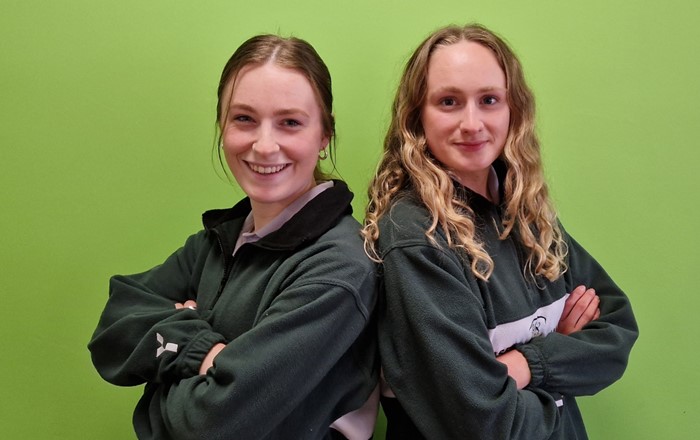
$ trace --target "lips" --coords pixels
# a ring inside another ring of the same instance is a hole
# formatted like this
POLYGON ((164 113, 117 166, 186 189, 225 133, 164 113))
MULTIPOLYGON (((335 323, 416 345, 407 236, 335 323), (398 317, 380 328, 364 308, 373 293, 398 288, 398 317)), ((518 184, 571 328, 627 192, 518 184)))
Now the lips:
POLYGON ((479 141, 459 141, 454 143, 454 144, 463 149, 470 150, 477 150, 481 148, 487 144, 487 140, 483 140, 479 141))
POLYGON ((250 169, 256 173, 265 175, 274 174, 279 172, 286 168, 290 164, 270 165, 262 165, 250 163, 248 162, 247 164, 250 169))

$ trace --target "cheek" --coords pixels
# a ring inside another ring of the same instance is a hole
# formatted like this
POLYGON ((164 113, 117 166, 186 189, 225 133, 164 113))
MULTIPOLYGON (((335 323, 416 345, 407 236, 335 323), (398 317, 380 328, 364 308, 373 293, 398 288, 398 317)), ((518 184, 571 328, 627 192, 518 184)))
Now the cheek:
POLYGON ((225 133, 222 140, 224 153, 228 156, 238 154, 246 150, 246 145, 249 145, 250 143, 246 136, 239 132, 233 131, 229 131, 225 133))
POLYGON ((509 120, 507 120, 502 124, 501 131, 501 136, 503 139, 504 144, 508 136, 510 131, 510 125, 509 120))
POLYGON ((495 114, 491 115, 486 119, 484 121, 486 128, 494 138, 504 141, 507 137, 510 129, 510 122, 508 114, 495 114))
POLYGON ((436 123, 433 116, 428 112, 424 112, 420 120, 421 124, 426 140, 429 144, 433 138, 436 130, 436 123))
POLYGON ((455 118, 444 114, 428 111, 424 115, 421 119, 422 126, 426 136, 442 137, 447 135, 459 125, 459 121, 455 118))
POLYGON ((298 148, 293 151, 289 151, 288 156, 295 156, 294 159, 299 162, 302 162, 315 166, 319 158, 320 151, 321 147, 318 139, 313 139, 315 140, 310 140, 302 145, 298 148))
POLYGON ((501 129, 504 134, 506 138, 510 130, 510 112, 506 111, 504 115, 501 118, 501 129))
POLYGON ((224 140, 222 148, 223 154, 226 160, 230 163, 230 160, 234 157, 236 153, 234 153, 230 143, 225 140, 224 140))
POLYGON ((309 130, 306 134, 291 136, 283 141, 282 144, 288 146, 286 153, 291 156, 295 156, 296 159, 300 161, 312 161, 316 162, 321 149, 327 145, 327 141, 324 145, 323 135, 320 130, 318 131, 314 130, 314 131, 309 130))
POLYGON ((232 152, 231 150, 224 147, 223 152, 223 156, 226 164, 231 172, 235 175, 238 164, 237 154, 232 152))

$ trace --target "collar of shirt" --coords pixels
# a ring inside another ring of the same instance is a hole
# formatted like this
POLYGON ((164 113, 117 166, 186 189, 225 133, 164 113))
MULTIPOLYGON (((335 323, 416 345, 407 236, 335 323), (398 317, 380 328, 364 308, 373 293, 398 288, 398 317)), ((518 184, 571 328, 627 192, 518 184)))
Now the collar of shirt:
POLYGON ((317 185, 305 193, 288 206, 264 227, 257 231, 254 231, 254 224, 252 210, 246 218, 233 251, 234 256, 238 250, 243 244, 256 242, 265 236, 279 229, 283 225, 305 206, 308 202, 327 189, 333 187, 333 181, 326 181, 317 185))
MULTIPOLYGON (((493 165, 489 169, 489 173, 487 179, 487 191, 492 203, 496 205, 500 204, 500 185, 498 175, 496 170, 493 165)), ((450 178, 464 186, 460 183, 460 179, 455 176, 451 171, 447 171, 450 178)))
POLYGON ((494 167, 491 165, 487 182, 487 187, 493 204, 498 205, 500 204, 500 185, 497 173, 494 167))

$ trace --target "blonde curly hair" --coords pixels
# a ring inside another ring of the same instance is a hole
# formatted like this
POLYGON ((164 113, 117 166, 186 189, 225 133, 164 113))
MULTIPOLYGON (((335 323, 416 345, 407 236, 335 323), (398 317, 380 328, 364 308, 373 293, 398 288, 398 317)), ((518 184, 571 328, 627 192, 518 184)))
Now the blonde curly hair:
POLYGON ((517 238, 529 250, 524 273, 554 280, 565 272, 567 247, 548 193, 541 162, 539 141, 535 132, 535 103, 533 94, 526 83, 520 62, 508 45, 498 35, 478 24, 470 24, 463 27, 449 26, 437 30, 422 42, 407 63, 394 100, 392 120, 384 142, 384 152, 368 191, 369 201, 362 231, 366 252, 374 261, 382 262, 376 244, 380 234, 378 223, 380 218, 387 213, 397 198, 408 193, 419 199, 430 213, 432 222, 425 235, 436 246, 435 234, 438 228, 442 229, 449 247, 463 250, 471 259, 471 271, 481 279, 488 280, 493 270, 493 260, 477 237, 474 221, 474 213, 467 203, 456 196, 454 183, 448 171, 430 154, 421 122, 421 109, 426 96, 428 63, 435 49, 462 41, 476 42, 493 51, 506 77, 507 97, 510 113, 509 131, 501 157, 507 168, 504 185, 505 207, 500 238, 505 239, 515 231, 517 238))

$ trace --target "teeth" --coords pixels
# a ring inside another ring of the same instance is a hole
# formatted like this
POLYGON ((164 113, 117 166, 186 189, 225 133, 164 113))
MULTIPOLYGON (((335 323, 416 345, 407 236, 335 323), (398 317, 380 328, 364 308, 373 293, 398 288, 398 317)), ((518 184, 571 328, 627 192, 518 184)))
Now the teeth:
POLYGON ((258 166, 260 165, 249 164, 250 167, 254 172, 262 174, 269 174, 276 173, 280 171, 286 167, 286 165, 266 166, 258 166))

